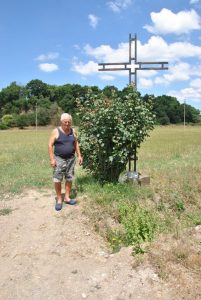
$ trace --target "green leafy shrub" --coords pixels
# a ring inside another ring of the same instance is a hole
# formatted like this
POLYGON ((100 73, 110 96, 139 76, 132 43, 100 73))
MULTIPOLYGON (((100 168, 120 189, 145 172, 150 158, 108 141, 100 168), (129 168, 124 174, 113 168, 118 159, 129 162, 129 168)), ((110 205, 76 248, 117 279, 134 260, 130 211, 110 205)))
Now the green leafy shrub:
POLYGON ((124 226, 126 234, 126 240, 128 245, 131 245, 136 246, 146 241, 151 241, 154 237, 154 235, 156 231, 157 225, 157 221, 152 212, 147 209, 143 208, 136 204, 137 205, 132 205, 128 203, 122 203, 119 205, 119 209, 121 218, 120 223, 124 226))
POLYGON ((0 123, 0 130, 5 130, 9 128, 5 123, 1 122, 0 123))
POLYGON ((15 121, 13 115, 9 114, 4 115, 1 119, 2 123, 6 125, 7 127, 11 127, 15 125, 15 121))
POLYGON ((48 125, 50 121, 48 109, 43 108, 39 108, 38 111, 37 119, 38 123, 38 125, 43 126, 48 125))
POLYGON ((28 125, 27 117, 24 113, 23 115, 20 115, 16 116, 15 123, 16 121, 16 126, 21 129, 22 129, 28 125))
POLYGON ((151 102, 148 98, 145 102, 132 86, 128 86, 120 98, 116 92, 110 100, 103 94, 96 96, 90 89, 84 100, 83 98, 78 100, 78 105, 80 121, 80 133, 79 137, 84 161, 83 167, 101 181, 115 182, 118 181, 119 176, 126 167, 129 158, 149 134, 149 131, 153 129, 154 125, 154 117, 151 108, 151 102))

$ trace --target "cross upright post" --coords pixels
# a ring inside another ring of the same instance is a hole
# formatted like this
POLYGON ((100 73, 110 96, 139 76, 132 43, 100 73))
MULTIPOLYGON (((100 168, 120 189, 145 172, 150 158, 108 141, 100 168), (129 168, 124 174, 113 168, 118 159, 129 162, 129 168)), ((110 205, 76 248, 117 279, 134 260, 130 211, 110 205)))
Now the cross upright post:
MULTIPOLYGON (((140 70, 166 70, 169 68, 165 66, 169 63, 167 62, 141 62, 143 61, 138 62, 137 57, 137 34, 133 38, 130 33, 129 36, 129 60, 128 62, 108 63, 99 63, 98 65, 100 66, 99 71, 129 71, 129 84, 135 83, 134 84, 134 88, 137 89, 137 71, 140 70), (134 77, 134 80, 132 80, 132 77, 134 77), (134 46, 133 48, 133 44, 134 42, 134 46)), ((129 173, 131 170, 131 160, 135 161, 134 162, 134 172, 136 172, 137 156, 137 148, 136 146, 133 154, 130 153, 129 160, 129 173)))

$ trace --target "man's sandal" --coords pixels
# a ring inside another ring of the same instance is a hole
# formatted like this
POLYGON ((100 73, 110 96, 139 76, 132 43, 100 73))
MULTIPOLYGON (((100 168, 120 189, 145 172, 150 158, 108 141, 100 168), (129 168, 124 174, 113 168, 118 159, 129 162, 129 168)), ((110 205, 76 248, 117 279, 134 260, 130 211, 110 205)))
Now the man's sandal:
POLYGON ((69 201, 65 200, 64 201, 65 204, 74 205, 77 203, 76 199, 70 199, 69 201))
POLYGON ((55 210, 58 211, 62 209, 62 203, 56 203, 55 206, 55 210))

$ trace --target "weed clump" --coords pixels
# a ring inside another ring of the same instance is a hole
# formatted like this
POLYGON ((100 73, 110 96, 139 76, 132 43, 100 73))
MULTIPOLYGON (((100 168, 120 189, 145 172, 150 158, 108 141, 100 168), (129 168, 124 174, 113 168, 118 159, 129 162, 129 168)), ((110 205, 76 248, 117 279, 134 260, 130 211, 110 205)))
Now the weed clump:
POLYGON ((2 208, 4 209, 0 209, 0 216, 2 216, 9 215, 12 211, 12 209, 10 208, 2 208))

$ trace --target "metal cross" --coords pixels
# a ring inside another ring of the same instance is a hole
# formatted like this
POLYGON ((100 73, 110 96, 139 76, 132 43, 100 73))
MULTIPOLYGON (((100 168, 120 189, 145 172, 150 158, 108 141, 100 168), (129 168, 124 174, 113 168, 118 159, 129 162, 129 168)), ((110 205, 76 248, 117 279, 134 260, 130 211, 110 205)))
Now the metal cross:
MULTIPOLYGON (((167 66, 168 62, 138 62, 137 59, 137 36, 135 33, 135 37, 132 37, 130 33, 129 36, 129 60, 128 62, 116 63, 99 63, 100 68, 97 70, 102 71, 120 71, 124 70, 129 71, 129 84, 130 84, 134 83, 136 90, 137 88, 137 71, 140 70, 166 70, 169 68, 165 66, 166 64, 167 66), (132 48, 132 46, 134 41, 134 52, 132 48), (132 76, 134 76, 134 80, 132 82, 132 76), (111 67, 113 66, 118 66, 116 67, 111 67)), ((135 147, 134 154, 129 156, 129 171, 131 171, 131 160, 135 161, 134 162, 134 172, 136 172, 137 151, 135 147)))
POLYGON ((129 36, 129 60, 128 62, 116 63, 101 63, 97 64, 102 68, 99 68, 99 71, 120 71, 124 70, 129 71, 129 84, 133 83, 132 82, 132 75, 134 75, 134 82, 136 89, 137 87, 137 70, 166 70, 169 68, 164 66, 168 64, 168 62, 138 62, 137 59, 137 36, 135 33, 135 37, 132 37, 130 33, 129 36), (132 55, 132 42, 134 42, 134 52, 132 55), (111 66, 118 66, 113 68, 111 66), (160 65, 158 66, 153 66, 155 65, 160 65))

